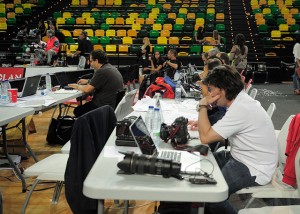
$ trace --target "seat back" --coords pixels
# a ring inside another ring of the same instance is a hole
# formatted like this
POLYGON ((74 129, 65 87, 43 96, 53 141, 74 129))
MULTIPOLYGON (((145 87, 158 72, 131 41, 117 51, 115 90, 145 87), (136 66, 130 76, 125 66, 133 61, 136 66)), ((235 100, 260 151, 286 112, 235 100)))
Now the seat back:
POLYGON ((122 120, 125 117, 132 112, 131 105, 132 107, 133 103, 137 90, 138 89, 135 89, 127 93, 119 103, 116 109, 115 110, 116 117, 118 121, 122 120))
POLYGON ((272 118, 272 116, 275 110, 276 110, 276 106, 275 103, 271 103, 267 110, 267 114, 271 117, 269 118, 272 118))
POLYGON ((118 91, 117 94, 116 98, 116 102, 115 106, 117 107, 120 102, 123 98, 126 92, 126 89, 122 89, 118 91))
POLYGON ((255 88, 253 88, 250 93, 250 98, 251 96, 254 100, 257 94, 257 89, 255 88))

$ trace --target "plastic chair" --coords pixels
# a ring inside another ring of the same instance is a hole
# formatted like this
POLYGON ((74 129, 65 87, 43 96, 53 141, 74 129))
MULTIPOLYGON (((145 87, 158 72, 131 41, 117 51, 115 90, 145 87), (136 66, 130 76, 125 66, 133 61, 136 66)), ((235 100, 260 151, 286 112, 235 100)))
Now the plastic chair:
POLYGON ((271 103, 267 110, 267 114, 271 117, 269 118, 272 118, 272 116, 275 110, 276 110, 276 106, 275 103, 271 103))
POLYGON ((119 103, 115 110, 115 113, 118 121, 123 119, 125 117, 132 112, 131 105, 132 107, 133 103, 137 90, 138 89, 135 89, 127 93, 119 103))
POLYGON ((26 198, 22 207, 21 213, 24 214, 29 201, 32 194, 35 188, 39 182, 43 180, 47 180, 56 181, 57 183, 53 196, 52 201, 53 204, 57 204, 59 198, 60 192, 63 186, 65 169, 66 169, 67 162, 69 155, 67 154, 54 154, 34 164, 25 170, 24 173, 25 176, 38 176, 32 185, 31 189, 30 190, 27 194, 26 198))
POLYGON ((257 89, 255 88, 254 87, 251 91, 249 96, 253 98, 254 100, 257 94, 257 89))

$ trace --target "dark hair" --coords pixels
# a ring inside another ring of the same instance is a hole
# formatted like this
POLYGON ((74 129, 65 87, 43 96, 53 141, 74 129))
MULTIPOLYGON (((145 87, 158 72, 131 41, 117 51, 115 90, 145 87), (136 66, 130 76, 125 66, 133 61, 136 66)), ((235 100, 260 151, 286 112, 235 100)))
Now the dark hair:
POLYGON ((214 68, 218 66, 223 64, 222 60, 219 58, 215 56, 214 57, 207 59, 206 63, 209 71, 213 70, 214 68))
POLYGON ((205 29, 201 26, 199 26, 197 30, 197 37, 199 38, 200 37, 201 38, 203 34, 203 29, 205 29))
POLYGON ((238 45, 241 51, 242 55, 245 53, 245 41, 246 43, 245 38, 246 37, 242 34, 237 34, 235 38, 235 45, 238 45))
POLYGON ((229 65, 230 63, 228 54, 224 52, 220 52, 219 54, 219 58, 223 61, 224 61, 224 64, 229 65))
POLYGON ((96 50, 92 51, 90 55, 94 61, 97 60, 99 60, 97 61, 101 64, 105 64, 108 63, 108 59, 106 53, 104 51, 100 50, 96 50))
POLYGON ((296 31, 295 34, 295 41, 296 43, 300 43, 300 32, 298 31, 296 31))
POLYGON ((203 80, 205 84, 210 85, 212 85, 220 89, 224 89, 226 93, 226 99, 230 101, 236 98, 237 95, 244 89, 244 85, 241 78, 240 74, 232 67, 228 65, 222 65, 214 68, 212 72, 203 80))
POLYGON ((89 35, 88 34, 86 31, 82 31, 82 35, 83 34, 85 38, 89 35))
POLYGON ((174 54, 175 58, 177 55, 177 51, 174 49, 170 49, 169 51, 173 54, 174 54))

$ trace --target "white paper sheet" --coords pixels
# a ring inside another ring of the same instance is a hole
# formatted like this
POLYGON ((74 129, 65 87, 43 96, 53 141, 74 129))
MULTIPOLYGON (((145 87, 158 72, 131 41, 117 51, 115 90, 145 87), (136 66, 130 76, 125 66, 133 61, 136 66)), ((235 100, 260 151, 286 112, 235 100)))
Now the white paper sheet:
POLYGON ((53 93, 58 94, 74 94, 78 92, 78 90, 72 89, 74 90, 69 90, 61 89, 56 91, 53 93))
POLYGON ((147 98, 144 98, 140 100, 138 100, 138 101, 132 108, 135 110, 133 111, 143 112, 147 112, 150 105, 151 106, 155 106, 156 104, 156 100, 149 97, 145 97, 147 98))
POLYGON ((133 147, 117 146, 105 146, 104 149, 104 157, 114 158, 118 158, 119 161, 123 160, 124 156, 124 154, 119 153, 119 151, 123 151, 124 152, 129 151, 134 152, 138 154, 141 154, 141 152, 139 148, 137 147, 133 147))

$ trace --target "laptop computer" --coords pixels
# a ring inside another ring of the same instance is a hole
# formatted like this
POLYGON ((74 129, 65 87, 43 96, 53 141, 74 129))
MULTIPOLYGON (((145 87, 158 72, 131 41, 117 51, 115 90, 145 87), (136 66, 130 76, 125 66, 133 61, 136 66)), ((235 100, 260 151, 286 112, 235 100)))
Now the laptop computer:
POLYGON ((138 147, 141 150, 142 154, 149 155, 153 155, 162 158, 172 159, 173 160, 181 163, 181 172, 186 173, 192 173, 190 174, 196 173, 200 171, 200 161, 201 157, 200 157, 199 153, 192 153, 185 151, 180 151, 165 149, 159 149, 155 144, 146 126, 146 125, 141 116, 139 116, 131 125, 129 128, 132 135, 138 147))
POLYGON ((33 76, 25 78, 25 81, 21 92, 20 93, 18 88, 18 97, 23 97, 30 96, 36 94, 37 88, 38 88, 41 77, 41 75, 36 75, 38 76, 33 76))
POLYGON ((24 78, 21 78, 17 79, 9 80, 11 87, 12 88, 17 88, 19 93, 21 93, 23 89, 24 85, 26 79, 24 78))
POLYGON ((58 72, 54 74, 58 81, 61 88, 63 88, 69 84, 70 82, 68 77, 66 73, 67 72, 58 72))

